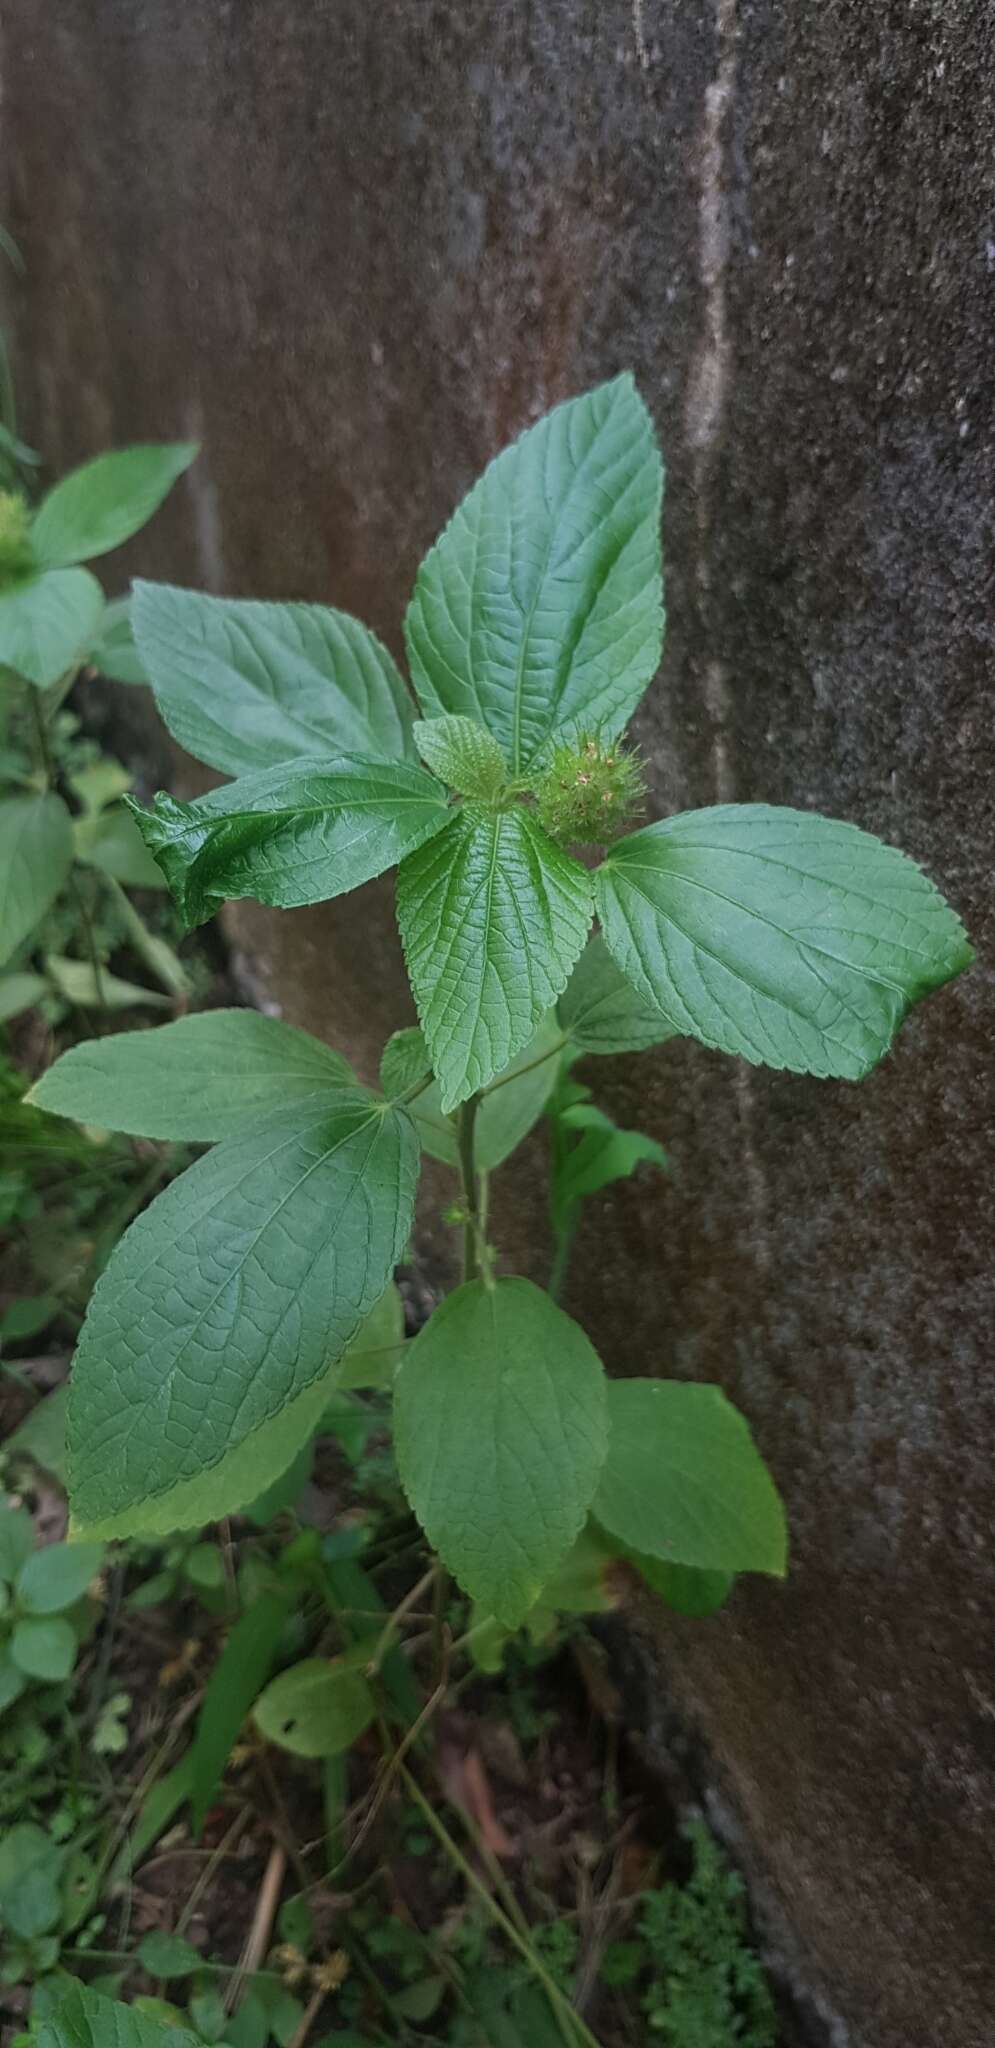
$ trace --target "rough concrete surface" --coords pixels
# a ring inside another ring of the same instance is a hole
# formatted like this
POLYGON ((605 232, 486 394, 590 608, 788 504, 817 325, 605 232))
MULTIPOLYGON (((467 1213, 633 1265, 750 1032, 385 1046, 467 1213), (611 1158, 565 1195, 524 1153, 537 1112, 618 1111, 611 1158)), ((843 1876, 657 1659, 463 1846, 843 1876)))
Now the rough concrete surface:
MULTIPOLYGON (((180 9, 141 0, 3 0, 2 216, 24 250, 28 277, 6 291, 24 426, 57 468, 125 437, 197 433, 205 452, 150 535, 121 563, 232 593, 323 597, 359 612, 394 644, 418 557, 486 458, 541 409, 626 365, 635 369, 667 451, 668 642, 660 680, 638 721, 659 808, 759 797, 843 814, 901 844, 929 867, 970 923, 983 964, 915 1016, 886 1065, 861 1088, 763 1074, 682 1043, 647 1061, 600 1063, 606 1106, 669 1142, 675 1174, 606 1195, 581 1242, 572 1297, 613 1367, 717 1378, 747 1411, 791 1505, 795 1561, 788 1585, 741 1584, 726 1614, 707 1624, 657 1623, 662 1734, 675 1707, 712 1756, 713 1806, 740 1845, 767 1937, 828 2017, 834 2039, 868 2048, 983 2048, 995 2005, 991 1879, 995 1757, 992 1298, 992 585, 995 10, 983 0, 708 0, 516 0, 485 10, 442 0, 213 0, 180 9)), ((381 999, 408 1013, 386 890, 351 908, 238 916, 239 939, 287 1015, 343 1039, 368 1064, 383 1034, 381 999)), ((526 1174, 502 1208, 501 1229, 512 1255, 537 1259, 538 1183, 526 1174)))

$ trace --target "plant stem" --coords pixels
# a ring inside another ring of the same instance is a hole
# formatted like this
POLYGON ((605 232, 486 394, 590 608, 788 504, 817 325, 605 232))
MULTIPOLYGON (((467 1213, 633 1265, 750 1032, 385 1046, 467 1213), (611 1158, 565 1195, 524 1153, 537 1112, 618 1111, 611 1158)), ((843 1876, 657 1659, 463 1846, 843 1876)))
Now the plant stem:
POLYGON ((463 1281, 471 1281, 480 1278, 480 1246, 481 1228, 479 1186, 475 1167, 474 1138, 476 1116, 480 1098, 479 1094, 474 1094, 460 1106, 458 1117, 458 1147, 460 1171, 466 1218, 464 1226, 463 1281))
MULTIPOLYGON (((75 873, 75 868, 71 866, 67 881, 83 931, 94 980, 94 991, 99 1008, 104 1009, 104 996, 101 965, 95 943, 91 921, 75 873)), ((30 687, 29 693, 40 759, 48 791, 53 791, 56 779, 55 769, 49 744, 40 694, 37 689, 30 687)), ((87 1029, 92 1032, 90 1021, 86 1019, 87 1029)))
POLYGON ((548 1288, 548 1292, 553 1302, 560 1302, 567 1275, 575 1234, 574 1228, 559 1230, 556 1234, 553 1259, 548 1288))
POLYGON ((478 1876, 437 1814, 416 1780, 406 1766, 402 1766, 401 1777, 406 1789, 466 1884, 479 1896, 491 1918, 523 1958, 543 1989, 557 2015, 564 2015, 572 2026, 576 2040, 586 2048, 602 2047, 553 1978, 531 1944, 496 1901, 488 1888, 478 1876))

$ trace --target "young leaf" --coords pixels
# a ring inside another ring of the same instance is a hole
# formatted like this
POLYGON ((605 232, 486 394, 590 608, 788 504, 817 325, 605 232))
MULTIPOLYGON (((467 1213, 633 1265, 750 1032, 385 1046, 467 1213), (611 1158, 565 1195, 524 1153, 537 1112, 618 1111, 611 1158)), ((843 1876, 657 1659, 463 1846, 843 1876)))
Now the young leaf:
POLYGON ((618 1128, 605 1114, 590 1104, 578 1104, 559 1112, 558 1122, 563 1133, 580 1132, 576 1144, 564 1147, 556 1165, 551 1193, 554 1221, 559 1229, 569 1225, 570 1214, 582 1201, 611 1184, 631 1176, 640 1164, 649 1163, 665 1171, 669 1163, 663 1147, 643 1133, 618 1128))
POLYGON ((0 964, 8 959, 36 927, 66 880, 73 857, 72 826, 68 810, 60 797, 52 794, 9 797, 0 802, 0 964))
POLYGON ((599 914, 609 948, 642 997, 658 1004, 677 1031, 755 1063, 853 1080, 866 1075, 887 1050, 910 1005, 960 972, 973 957, 960 921, 912 860, 852 825, 793 810, 746 804, 685 813, 646 828, 615 845, 597 876, 599 914))
POLYGON ((247 1129, 272 1110, 315 1095, 321 1089, 348 1086, 354 1078, 342 1057, 306 1032, 246 1008, 202 1012, 162 1026, 78 1043, 52 1065, 25 1098, 38 1107, 78 1122, 163 1140, 209 1143, 247 1129))
POLYGON ((22 1673, 45 1682, 60 1682, 66 1679, 72 1670, 77 1650, 77 1636, 68 1621, 58 1616, 47 1618, 27 1618, 16 1621, 10 1643, 11 1657, 22 1673))
MULTIPOLYGON (((276 1592, 263 1592, 234 1626, 208 1682, 190 1754, 192 1775, 191 1808, 194 1833, 199 1835, 242 1725, 269 1674, 289 1612, 289 1601, 276 1592)), ((170 1974, 163 1969, 155 1974, 170 1974)))
POLYGON ((94 558, 120 545, 147 523, 198 451, 195 443, 137 445, 105 453, 71 472, 51 489, 32 520, 31 540, 38 559, 54 569, 94 558))
POLYGON ((0 594, 0 669, 9 668, 41 689, 49 688, 80 662, 96 634, 104 606, 103 593, 95 578, 84 569, 65 569, 26 578, 0 594))
MULTIPOLYGON (((562 1046, 562 1035, 551 1012, 533 1038, 479 1102, 475 1127, 475 1157, 480 1171, 494 1170, 509 1157, 542 1115, 557 1076, 556 1052, 562 1046)), ((407 1106, 417 1127, 424 1152, 455 1169, 458 1165, 457 1123, 442 1113, 439 1085, 434 1081, 407 1106)), ((381 1086, 390 1099, 402 1094, 430 1069, 423 1033, 416 1027, 396 1033, 387 1043, 381 1063, 381 1086)))
POLYGON ((591 939, 581 955, 556 1009, 563 1029, 577 1052, 607 1055, 642 1051, 675 1035, 672 1024, 655 1005, 646 1002, 616 964, 600 932, 591 939))
POLYGON ((402 1485, 428 1537, 466 1591, 501 1622, 516 1627, 578 1536, 596 1487, 606 1445, 604 1375, 599 1361, 582 1330, 536 1287, 524 1279, 502 1279, 492 1287, 470 1282, 448 1297, 408 1349, 395 1381, 395 1442, 402 1485))
POLYGON ((166 1979, 186 1978, 201 1968, 203 1959, 199 1951, 182 1938, 159 1929, 152 1929, 137 1945, 136 1954, 139 1961, 150 1975, 166 1979))
POLYGON ((193 2033, 104 1996, 83 1983, 75 1983, 49 2018, 43 2022, 37 2038, 37 2048, 201 2048, 201 2044, 193 2033))
POLYGON ((135 581, 131 618, 139 653, 150 678, 160 712, 173 736, 199 759, 231 776, 312 755, 326 759, 341 753, 414 760, 413 709, 400 674, 387 651, 366 626, 345 614, 323 606, 220 599, 166 585, 135 581))
POLYGON ((784 1510, 773 1481, 754 1444, 747 1423, 717 1387, 689 1382, 638 1379, 613 1381, 608 1386, 609 1443, 592 1512, 609 1533, 646 1557, 716 1572, 761 1571, 782 1577, 786 1568, 786 1532, 784 1510))
POLYGON ((59 1613, 74 1605, 86 1592, 101 1565, 103 1554, 103 1545, 55 1543, 34 1550, 23 1566, 17 1581, 17 1601, 25 1612, 37 1615, 59 1613))
POLYGON ((659 664, 663 629, 660 528, 663 473, 652 424, 628 373, 550 412, 491 463, 422 564, 405 624, 413 680, 425 716, 462 714, 487 727, 501 745, 517 778, 537 760, 551 738, 596 730, 611 737, 627 723, 659 664))
POLYGON ((410 980, 446 1113, 505 1069, 533 1036, 543 1016, 561 992, 587 936, 591 914, 591 876, 547 837, 530 813, 521 807, 493 813, 469 804, 460 809, 441 834, 402 863, 398 876, 397 914, 410 980))
POLYGON ((171 1185, 135 1222, 118 1245, 91 1299, 74 1366, 69 1409, 70 1500, 81 1534, 123 1534, 151 1527, 150 1513, 170 1515, 173 1490, 213 1470, 218 1483, 211 1519, 242 1506, 247 1491, 220 1462, 317 1380, 342 1352, 380 1296, 408 1239, 417 1173, 418 1143, 405 1114, 376 1104, 361 1090, 341 1089, 273 1113, 249 1133, 231 1137, 171 1185))
POLYGON ((146 844, 159 862, 188 928, 212 916, 222 900, 249 897, 284 909, 326 900, 350 890, 380 874, 443 830, 451 814, 440 782, 415 764, 343 757, 333 761, 303 760, 254 773, 187 804, 160 792, 151 812, 129 802, 146 844))
POLYGON ((433 772, 453 789, 464 795, 489 800, 497 798, 509 778, 502 751, 493 736, 473 720, 458 716, 443 716, 431 720, 415 722, 414 735, 419 754, 433 772))
POLYGON ((313 1659, 298 1663, 272 1681, 257 1702, 254 1718, 263 1737, 295 1755, 311 1758, 327 1757, 347 1750, 374 1718, 375 1701, 364 1675, 345 1659, 313 1659))

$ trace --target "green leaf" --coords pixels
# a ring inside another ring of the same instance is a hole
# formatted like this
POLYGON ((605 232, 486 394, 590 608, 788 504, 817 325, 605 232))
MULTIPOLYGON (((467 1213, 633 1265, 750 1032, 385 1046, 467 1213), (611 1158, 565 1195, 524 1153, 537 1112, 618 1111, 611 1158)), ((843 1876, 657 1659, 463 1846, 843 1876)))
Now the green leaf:
POLYGON ((506 1626, 517 1626, 576 1539, 593 1496, 606 1447, 605 1384, 601 1364, 581 1329, 541 1291, 524 1279, 504 1279, 489 1287, 475 1281, 450 1294, 408 1349, 395 1381, 395 1443, 402 1485, 430 1541, 467 1592, 506 1626))
POLYGON ((146 844, 158 860, 186 925, 190 928, 213 915, 221 901, 249 896, 269 905, 292 908, 336 897, 379 875, 443 830, 451 814, 442 785, 416 764, 343 757, 332 761, 304 760, 253 773, 187 804, 158 793, 151 812, 129 803, 146 844))
POLYGON ((17 1582, 17 1600, 25 1612, 37 1615, 46 1615, 65 1611, 84 1595, 101 1566, 104 1554, 102 1545, 56 1542, 34 1550, 21 1569, 17 1582))
POLYGON ((80 663, 96 632, 103 612, 104 600, 100 585, 88 571, 76 568, 50 571, 25 579, 0 594, 0 669, 7 667, 39 688, 47 689, 80 663))
POLYGON ((176 1181, 132 1224, 100 1278, 91 1301, 74 1365, 69 1412, 70 1500, 79 1529, 95 1536, 157 1527, 177 1507, 177 1489, 213 1472, 217 1484, 211 1519, 235 1509, 260 1490, 221 1462, 317 1380, 344 1349, 382 1293, 408 1238, 417 1176, 418 1146, 413 1126, 403 1113, 376 1105, 363 1090, 341 1089, 273 1113, 249 1133, 231 1137, 176 1181))
POLYGON ((577 1052, 606 1055, 642 1051, 675 1035, 672 1025, 656 1006, 644 1000, 617 966, 600 933, 589 941, 557 1006, 561 1025, 577 1052))
POLYGON ((298 1663, 272 1681, 257 1702, 253 1718, 264 1738, 294 1755, 311 1758, 329 1757, 348 1749, 374 1718, 375 1702, 367 1680, 348 1658, 326 1659, 314 1658, 298 1663))
POLYGON ((116 806, 101 814, 77 820, 74 825, 74 846, 77 859, 111 876, 124 886, 163 889, 167 886, 163 873, 147 848, 135 820, 123 806, 116 806))
MULTIPOLYGON (((0 1716, 19 1699, 26 1686, 26 1679, 14 1663, 6 1647, 0 1646, 0 1716)), ((0 1584, 0 1592, 6 1597, 5 1589, 0 1584)))
POLYGON ((107 603, 100 625, 99 634, 88 652, 90 663, 104 675, 118 682, 135 685, 148 683, 149 679, 136 647, 131 616, 131 597, 125 596, 107 603))
POLYGON ((312 754, 327 759, 342 752, 388 759, 414 759, 413 708, 394 661, 374 635, 358 621, 334 609, 308 604, 276 604, 216 598, 166 585, 137 581, 134 586, 132 620, 138 649, 168 729, 195 757, 232 776, 312 754))
POLYGON ((68 1993, 53 2015, 42 2024, 36 2048, 200 2048, 196 2036, 185 2029, 174 2026, 157 2016, 151 2016, 136 2005, 127 2006, 105 1997, 79 1982, 68 1993))
POLYGON ((0 1502, 0 1580, 13 1583, 33 1549, 34 1541, 34 1528, 31 1516, 22 1508, 13 1506, 5 1502, 0 1502))
MULTIPOLYGON (((475 1125, 475 1157, 480 1171, 494 1170, 510 1156, 541 1116, 557 1078, 556 1053, 562 1045, 562 1036, 551 1012, 534 1037, 480 1100, 475 1125)), ((457 1123, 442 1113, 439 1083, 433 1082, 407 1106, 418 1129, 424 1152, 455 1169, 458 1165, 457 1123)), ((389 1098, 402 1094, 431 1068, 423 1033, 416 1027, 396 1033, 387 1043, 381 1063, 381 1085, 389 1098)))
POLYGON ((715 1572, 761 1571, 782 1577, 786 1569, 786 1530, 783 1506, 744 1419, 717 1387, 689 1382, 638 1379, 613 1381, 608 1388, 609 1448, 592 1510, 598 1521, 615 1537, 644 1556, 715 1572))
POLYGON ((141 1030, 77 1044, 55 1062, 30 1091, 29 1100, 40 1108, 78 1122, 163 1140, 208 1143, 247 1129, 277 1107, 289 1108, 325 1087, 337 1090, 354 1079, 343 1057, 307 1033, 249 1009, 226 1009, 199 1013, 149 1031, 141 1030))
POLYGON ((47 1682, 60 1682, 66 1679, 72 1670, 77 1650, 77 1639, 71 1624, 59 1616, 45 1619, 28 1618, 16 1622, 11 1639, 11 1654, 16 1665, 25 1675, 47 1682))
POLYGON ((157 1009, 172 1009, 171 997, 118 977, 102 965, 98 977, 90 961, 76 960, 61 955, 47 954, 44 963, 50 978, 62 996, 77 1007, 116 1010, 129 1009, 142 1006, 157 1009))
POLYGON ((201 2040, 211 2043, 219 2042, 224 2032, 226 2015, 224 2005, 219 1991, 214 1985, 208 1985, 190 1996, 188 2008, 190 2017, 196 2026, 201 2040))
POLYGON ((471 719, 458 716, 443 716, 415 723, 414 737, 420 755, 436 776, 462 795, 491 800, 498 796, 508 781, 508 770, 500 748, 493 736, 471 719))
POLYGON ((335 1371, 333 1392, 357 1388, 386 1388, 391 1385, 396 1367, 403 1353, 405 1338, 404 1306, 396 1284, 391 1282, 344 1354, 335 1371))
POLYGON ((30 972, 13 972, 0 978, 0 1023, 9 1021, 35 1005, 48 990, 48 984, 44 977, 30 972))
POLYGON ((735 1575, 729 1572, 707 1571, 666 1562, 631 1551, 626 1554, 646 1582, 676 1612, 696 1618, 704 1618, 718 1611, 725 1603, 735 1583, 735 1575))
POLYGON ((288 1601, 278 1593, 263 1592, 232 1629, 209 1680, 200 1712, 191 1752, 192 1766, 191 1809, 194 1833, 199 1836, 240 1729, 269 1674, 288 1615, 288 1601))
POLYGON ((73 857, 72 826, 68 810, 60 797, 51 795, 9 797, 0 802, 0 963, 6 961, 35 929, 66 880, 73 857))
POLYGON ((53 567, 89 560, 119 546, 147 523, 198 451, 195 443, 138 445, 105 453, 67 474, 44 498, 32 522, 32 543, 39 560, 53 567))
MULTIPOLYGON (((37 1296, 16 1298, 0 1316, 0 1342, 19 1342, 40 1334, 52 1321, 60 1306, 58 1297, 50 1293, 37 1296)), ((4 1444, 5 1451, 10 1448, 10 1438, 4 1444)))
POLYGON ((628 373, 552 411, 491 463, 422 564, 405 625, 413 681, 425 716, 462 714, 487 727, 504 749, 515 777, 535 763, 552 737, 597 731, 609 738, 625 726, 660 663, 663 626, 660 537, 663 471, 650 419, 628 373))
POLYGON ((824 1076, 859 1079, 881 1059, 911 1005, 963 969, 973 956, 958 918, 912 860, 852 825, 789 809, 744 804, 682 814, 648 827, 615 845, 597 876, 599 912, 608 946, 641 995, 659 1005, 677 1031, 756 1063, 824 1076))
POLYGON ((137 1944, 137 1958, 150 1975, 166 1979, 175 1979, 190 1976, 201 1967, 203 1957, 192 1945, 180 1937, 160 1930, 152 1930, 137 1944))
MULTIPOLYGON (((64 1384, 39 1401, 7 1441, 5 1448, 9 1455, 29 1456, 41 1467, 61 1482, 65 1472, 65 1434, 68 1385, 64 1384)), ((0 1577, 5 1576, 2 1556, 0 1556, 0 1577)))
POLYGON ((25 1940, 33 1940, 46 1934, 59 1925, 62 1913, 61 1880, 64 1852, 41 1827, 31 1821, 6 1828, 0 1840, 0 1915, 8 1932, 25 1940))
POLYGON ((531 1039, 543 1017, 562 990, 590 929, 592 878, 582 866, 555 846, 528 811, 520 807, 496 813, 466 804, 435 839, 403 862, 398 875, 397 916, 413 992, 446 1113, 505 1069, 531 1039))
POLYGON ((559 1229, 566 1225, 571 1212, 579 1203, 613 1183, 630 1177, 640 1164, 649 1163, 665 1171, 670 1163, 662 1145, 641 1132, 620 1129, 602 1112, 591 1105, 579 1104, 560 1112, 557 1122, 566 1133, 581 1132, 578 1141, 564 1150, 554 1169, 552 1199, 554 1221, 559 1229))
POLYGON ((221 1590, 226 1582, 223 1560, 215 1543, 205 1542, 193 1546, 186 1556, 183 1563, 184 1574, 190 1584, 201 1591, 213 1592, 221 1590))

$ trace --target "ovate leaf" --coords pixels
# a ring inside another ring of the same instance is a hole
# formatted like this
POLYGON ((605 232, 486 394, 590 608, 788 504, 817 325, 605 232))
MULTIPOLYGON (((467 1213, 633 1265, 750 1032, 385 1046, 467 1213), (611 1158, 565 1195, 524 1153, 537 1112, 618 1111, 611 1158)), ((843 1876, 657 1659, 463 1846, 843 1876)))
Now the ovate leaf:
POLYGON ((59 1924, 62 1908, 60 1884, 66 1852, 34 1821, 5 1827, 0 1843, 0 1916, 7 1931, 26 1940, 32 1940, 48 1932, 59 1924))
MULTIPOLYGON (((542 1115, 557 1076, 556 1053, 562 1045, 562 1035, 551 1013, 515 1060, 500 1075, 478 1105, 474 1136, 475 1158, 480 1171, 494 1170, 508 1158, 542 1115)), ((433 1081, 407 1107, 418 1129, 424 1152, 455 1169, 459 1166, 456 1119, 443 1114, 438 1082, 433 1081)), ((385 1048, 381 1066, 381 1085, 389 1098, 402 1094, 430 1069, 423 1033, 416 1027, 395 1033, 385 1048)))
POLYGON ((415 742, 422 758, 439 778, 461 794, 489 800, 495 798, 508 780, 508 772, 501 750, 493 736, 483 727, 470 719, 458 716, 444 716, 431 720, 417 722, 414 729, 415 742))
POLYGON ((39 688, 49 688, 80 662, 96 635, 104 604, 103 593, 95 578, 85 569, 67 569, 46 572, 26 579, 0 594, 0 669, 9 668, 39 688))
POLYGON ((663 471, 652 425, 630 375, 625 375, 555 409, 490 464, 420 568, 405 625, 413 681, 426 718, 449 712, 469 717, 492 731, 517 777, 538 759, 552 736, 573 736, 585 731, 614 735, 626 724, 659 664, 663 627, 660 532, 663 471))
POLYGON ((203 762, 232 775, 309 755, 326 759, 343 752, 387 759, 416 758, 412 738, 413 708, 395 663, 376 637, 357 620, 330 608, 307 604, 282 604, 217 598, 163 584, 135 582, 132 621, 137 645, 165 722, 178 741, 203 762))
POLYGON ((599 913, 608 947, 641 996, 659 1005, 675 1030, 761 1065, 853 1080, 865 1075, 883 1055, 912 1004, 964 968, 973 956, 959 919, 912 860, 852 825, 789 809, 746 804, 701 810, 656 823, 616 844, 597 876, 599 913))
POLYGON ((195 443, 139 445, 106 453, 74 470, 51 489, 42 502, 32 522, 32 543, 38 559, 55 568, 88 560, 117 547, 147 523, 198 451, 195 443))
POLYGON ((220 901, 248 897, 286 909, 329 899, 379 875, 442 830, 451 814, 440 782, 415 764, 344 757, 330 761, 304 760, 252 774, 192 802, 182 802, 160 792, 151 812, 130 804, 146 845, 160 864, 185 923, 192 927, 214 914, 220 901))
POLYGON ((0 801, 0 963, 8 959, 37 926, 67 878, 73 855, 72 827, 69 813, 60 796, 48 795, 8 797, 0 801))
POLYGON ((555 846, 528 811, 520 807, 494 812, 467 803, 433 841, 403 862, 398 876, 397 915, 412 987, 445 1113, 504 1070, 531 1039, 545 1013, 560 994, 586 938, 591 918, 591 877, 582 866, 555 846))
POLYGON ((672 1024, 655 1005, 645 1001, 616 963, 599 932, 586 946, 557 1005, 560 1022, 576 1051, 606 1055, 642 1051, 675 1035, 672 1024))
POLYGON ((17 1582, 17 1602, 28 1613, 44 1615, 62 1612, 75 1604, 86 1592, 99 1569, 103 1558, 103 1546, 99 1544, 75 1544, 56 1542, 34 1550, 23 1566, 17 1582))
POLYGON ((372 1692, 361 1671, 347 1658, 321 1659, 304 1660, 278 1676, 265 1690, 256 1704, 254 1719, 262 1736, 295 1755, 311 1758, 329 1757, 348 1749, 374 1718, 375 1704, 372 1692))
POLYGON ((69 1491, 75 1522, 87 1534, 122 1534, 150 1527, 150 1509, 168 1516, 173 1490, 214 1471, 219 1481, 211 1519, 230 1511, 259 1490, 220 1472, 221 1462, 316 1381, 344 1349, 382 1293, 406 1242, 413 1206, 419 1144, 406 1115, 376 1104, 360 1089, 342 1089, 273 1113, 249 1133, 230 1138, 171 1185, 135 1222, 120 1243, 95 1289, 76 1355, 69 1407, 69 1491))
POLYGON ((761 1571, 781 1576, 786 1568, 786 1527, 782 1502, 743 1417, 716 1387, 686 1382, 640 1379, 614 1381, 608 1386, 609 1448, 592 1511, 608 1532, 645 1557, 715 1572, 761 1571))
POLYGON ((42 2025, 38 2037, 37 2048, 201 2048, 197 2037, 190 2031, 105 1996, 78 1982, 42 2025))
POLYGON ((47 1683, 61 1682, 69 1676, 75 1660, 78 1639, 70 1622, 58 1616, 46 1618, 27 1618, 16 1621, 10 1643, 11 1657, 22 1673, 47 1683))
POLYGON ((162 1140, 208 1143, 247 1129, 280 1105, 287 1109, 323 1088, 338 1089, 354 1079, 343 1057, 307 1033, 249 1009, 226 1009, 199 1013, 148 1031, 134 1031, 79 1043, 60 1057, 34 1086, 28 1099, 40 1108, 75 1121, 162 1140))
POLYGON ((202 1966, 203 1958, 195 1948, 181 1937, 153 1928, 137 1945, 136 1956, 150 1975, 167 1979, 176 1979, 190 1976, 202 1966))
POLYGON ((489 1288, 478 1281, 462 1287, 446 1299, 408 1349, 395 1381, 395 1443, 403 1488, 430 1541, 467 1592, 500 1621, 513 1628, 522 1619, 577 1537, 594 1493, 605 1452, 605 1383, 601 1364, 582 1330, 536 1287, 523 1279, 506 1279, 489 1288))

